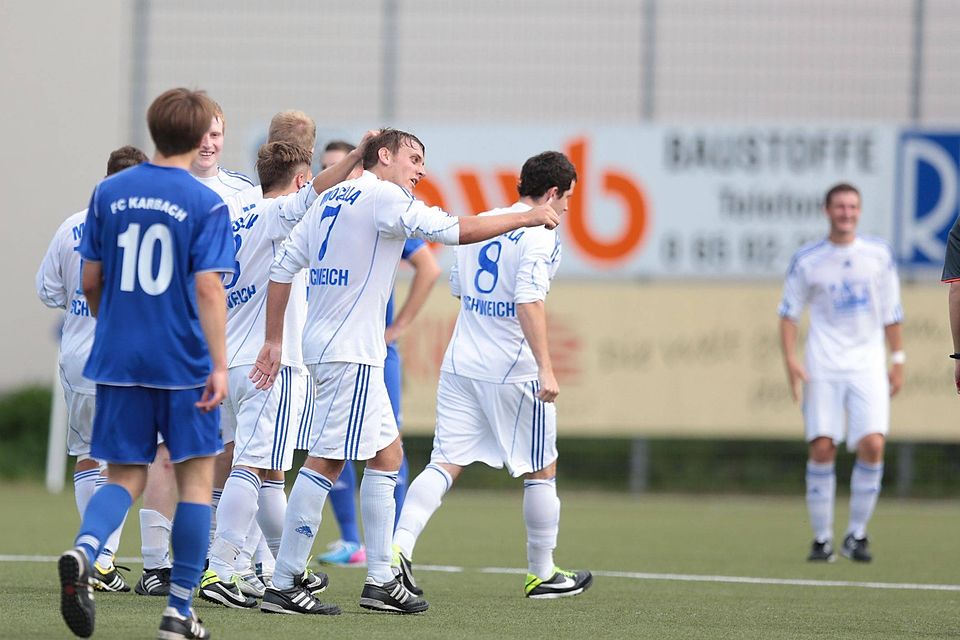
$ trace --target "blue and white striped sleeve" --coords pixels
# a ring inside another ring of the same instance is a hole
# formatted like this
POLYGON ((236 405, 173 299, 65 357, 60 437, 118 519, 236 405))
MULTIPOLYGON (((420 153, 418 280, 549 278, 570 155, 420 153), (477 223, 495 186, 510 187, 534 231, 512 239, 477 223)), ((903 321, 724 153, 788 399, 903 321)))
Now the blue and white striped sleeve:
POLYGON ((430 242, 440 243, 446 245, 459 245, 459 219, 446 213, 438 207, 429 207, 421 201, 414 198, 409 192, 394 184, 389 183, 383 185, 376 195, 375 210, 375 217, 378 230, 388 237, 401 238, 417 238, 430 242))
MULTIPOLYGON (((296 275, 310 264, 309 233, 309 224, 298 224, 293 229, 289 236, 282 244, 277 252, 270 270, 270 280, 281 283, 291 283, 296 275)), ((311 206, 303 220, 308 220, 315 217, 316 208, 311 206)))
POLYGON ((799 320, 807 297, 805 280, 802 267, 796 255, 791 261, 785 280, 783 294, 778 309, 778 315, 783 318, 791 320, 795 322, 799 320))
POLYGON ((57 231, 52 240, 37 272, 35 281, 38 297, 45 306, 52 308, 66 308, 67 292, 63 279, 61 255, 62 251, 62 239, 63 225, 57 231))
POLYGON ((885 327, 903 322, 904 316, 900 293, 900 284, 895 261, 891 252, 888 247, 885 257, 880 289, 881 318, 885 327))

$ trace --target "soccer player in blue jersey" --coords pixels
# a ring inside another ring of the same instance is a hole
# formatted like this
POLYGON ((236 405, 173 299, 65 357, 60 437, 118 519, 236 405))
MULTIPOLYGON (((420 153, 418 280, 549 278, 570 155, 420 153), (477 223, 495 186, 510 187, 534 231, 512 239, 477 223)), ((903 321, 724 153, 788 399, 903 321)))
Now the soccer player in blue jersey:
MULTIPOLYGON (((82 370, 88 358, 93 340, 95 325, 80 285, 82 265, 79 249, 87 213, 86 208, 72 215, 61 224, 51 242, 36 277, 37 293, 44 305, 65 310, 60 343, 59 371, 68 413, 67 451, 76 458, 74 477, 75 499, 81 518, 94 491, 107 482, 106 467, 90 456, 90 444, 95 404, 95 384, 83 377, 82 370)), ((112 534, 94 565, 93 577, 95 589, 107 591, 130 591, 129 587, 113 563, 113 554, 118 548, 122 526, 112 534)), ((124 146, 112 152, 108 158, 106 177, 146 161, 148 156, 133 146, 124 146)))
POLYGON ((93 190, 80 252, 85 261, 82 282, 91 312, 97 319, 94 343, 83 375, 97 383, 96 407, 90 456, 109 462, 109 483, 96 492, 89 503, 73 547, 60 557, 61 613, 69 628, 78 636, 89 637, 94 630, 95 610, 90 582, 91 567, 108 536, 114 531, 144 487, 148 464, 155 458, 158 434, 162 435, 175 465, 179 496, 172 529, 173 561, 168 605, 163 614, 158 637, 166 640, 211 637, 191 609, 192 593, 197 586, 207 549, 214 456, 221 450, 218 408, 227 391, 225 332, 225 296, 220 274, 232 272, 235 257, 227 207, 216 193, 196 181, 188 171, 216 109, 204 93, 174 88, 157 97, 147 112, 147 124, 157 150, 152 160, 104 180, 93 190))
MULTIPOLYGON (((422 240, 414 238, 406 241, 401 257, 415 269, 409 292, 398 314, 394 318, 394 300, 392 294, 388 301, 386 317, 386 333, 387 355, 384 365, 384 378, 393 414, 398 426, 401 427, 401 361, 396 341, 420 311, 441 271, 433 254, 422 240)), ((361 565, 366 563, 366 552, 361 542, 356 513, 356 472, 353 464, 346 464, 329 497, 337 521, 341 531, 341 538, 330 545, 330 550, 319 558, 320 562, 344 565, 361 565)), ((323 169, 336 164, 355 148, 346 141, 334 141, 326 145, 322 159, 323 169)), ((397 518, 403 505, 407 486, 408 464, 404 455, 394 492, 397 518)), ((358 178, 362 173, 362 167, 358 167, 347 179, 358 178)))

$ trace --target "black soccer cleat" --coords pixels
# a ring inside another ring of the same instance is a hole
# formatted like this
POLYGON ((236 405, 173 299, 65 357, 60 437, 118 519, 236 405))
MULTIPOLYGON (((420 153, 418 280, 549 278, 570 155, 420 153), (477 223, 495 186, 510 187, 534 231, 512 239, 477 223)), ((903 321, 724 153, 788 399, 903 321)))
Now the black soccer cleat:
POLYGON ((865 535, 863 538, 855 538, 853 534, 848 534, 845 538, 841 550, 841 555, 854 561, 867 563, 872 561, 872 555, 869 551, 868 546, 868 539, 865 535))
POLYGON ((300 615, 338 615, 342 612, 337 605, 322 603, 305 587, 300 583, 289 589, 282 590, 272 587, 266 589, 260 608, 262 613, 270 613, 300 615))
POLYGON ((112 592, 129 592, 131 589, 123 577, 117 570, 121 569, 128 572, 131 570, 128 567, 117 565, 112 566, 109 570, 104 571, 100 564, 95 562, 93 568, 91 579, 94 588, 99 591, 112 592))
POLYGON ((532 574, 527 574, 524 586, 524 593, 526 597, 536 599, 551 599, 579 595, 588 589, 592 584, 592 574, 588 571, 567 571, 554 566, 554 574, 547 580, 543 580, 532 574))
POLYGON ((202 626, 202 622, 191 608, 191 614, 189 618, 182 616, 174 607, 166 607, 157 635, 157 640, 207 640, 211 638, 210 632, 202 626))
POLYGON ((363 589, 359 603, 361 607, 380 612, 404 614, 414 614, 426 611, 429 605, 425 600, 413 594, 396 578, 381 585, 368 576, 363 589))
POLYGON ((171 582, 171 567, 161 568, 145 569, 134 588, 135 593, 140 595, 155 596, 168 596, 171 582))
POLYGON ((294 578, 294 583, 304 588, 312 594, 316 595, 323 592, 329 586, 329 576, 323 572, 316 572, 306 569, 304 572, 294 578))
POLYGON ((77 636, 85 638, 90 637, 94 631, 95 615, 95 608, 90 567, 85 553, 82 549, 76 548, 64 552, 58 560, 58 569, 61 587, 61 614, 68 627, 77 636))
POLYGON ((257 600, 244 594, 238 586, 239 579, 236 575, 231 582, 223 582, 212 569, 208 569, 202 576, 197 595, 202 599, 215 604, 219 604, 230 608, 247 609, 256 607, 257 600))
POLYGON ((821 542, 814 540, 811 546, 811 550, 807 557, 808 562, 825 562, 832 563, 837 559, 831 541, 827 540, 828 541, 821 542))
POLYGON ((416 583, 413 573, 412 562, 400 551, 398 546, 394 544, 392 566, 400 581, 406 589, 416 596, 422 596, 424 592, 416 583))

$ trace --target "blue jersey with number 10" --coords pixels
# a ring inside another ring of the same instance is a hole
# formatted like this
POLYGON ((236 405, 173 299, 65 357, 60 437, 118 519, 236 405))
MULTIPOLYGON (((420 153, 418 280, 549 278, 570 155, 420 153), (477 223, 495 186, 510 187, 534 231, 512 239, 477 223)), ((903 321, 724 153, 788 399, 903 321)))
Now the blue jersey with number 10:
POLYGON ((196 308, 195 274, 207 271, 232 272, 235 258, 228 211, 220 196, 194 179, 186 170, 144 163, 103 180, 96 188, 90 202, 81 248, 83 259, 102 263, 104 279, 94 343, 83 374, 101 384, 176 389, 203 386, 212 366, 196 308))

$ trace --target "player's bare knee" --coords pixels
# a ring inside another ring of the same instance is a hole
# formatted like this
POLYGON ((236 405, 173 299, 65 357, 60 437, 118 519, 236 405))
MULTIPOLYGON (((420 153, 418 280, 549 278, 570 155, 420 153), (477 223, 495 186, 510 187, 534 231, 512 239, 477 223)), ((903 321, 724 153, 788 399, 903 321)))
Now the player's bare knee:
POLYGON ((89 457, 82 459, 78 459, 75 464, 75 472, 79 472, 90 471, 95 469, 99 467, 99 463, 95 460, 89 457))
POLYGON ((834 462, 836 455, 836 445, 832 439, 828 437, 817 437, 809 443, 809 456, 810 460, 816 463, 829 463, 834 462))
POLYGON ((147 473, 146 465, 131 465, 109 464, 107 474, 109 483, 123 486, 135 501, 142 494, 146 483, 147 473))
POLYGON ((857 458, 862 461, 871 464, 877 464, 883 461, 885 445, 885 437, 881 434, 871 434, 862 438, 857 445, 857 458))
POLYGON ((281 482, 285 481, 285 471, 272 469, 266 471, 266 478, 268 481, 281 482))
POLYGON ((328 479, 331 483, 335 483, 339 477, 345 465, 345 460, 328 459, 312 456, 308 456, 303 466, 308 469, 317 473, 328 479))
POLYGON ((526 474, 524 474, 524 479, 537 480, 551 480, 556 477, 557 463, 555 461, 545 467, 537 471, 526 474))
POLYGON ((403 448, 399 435, 393 442, 379 451, 374 457, 367 461, 367 466, 373 470, 393 472, 399 470, 402 463, 403 455, 403 448))

